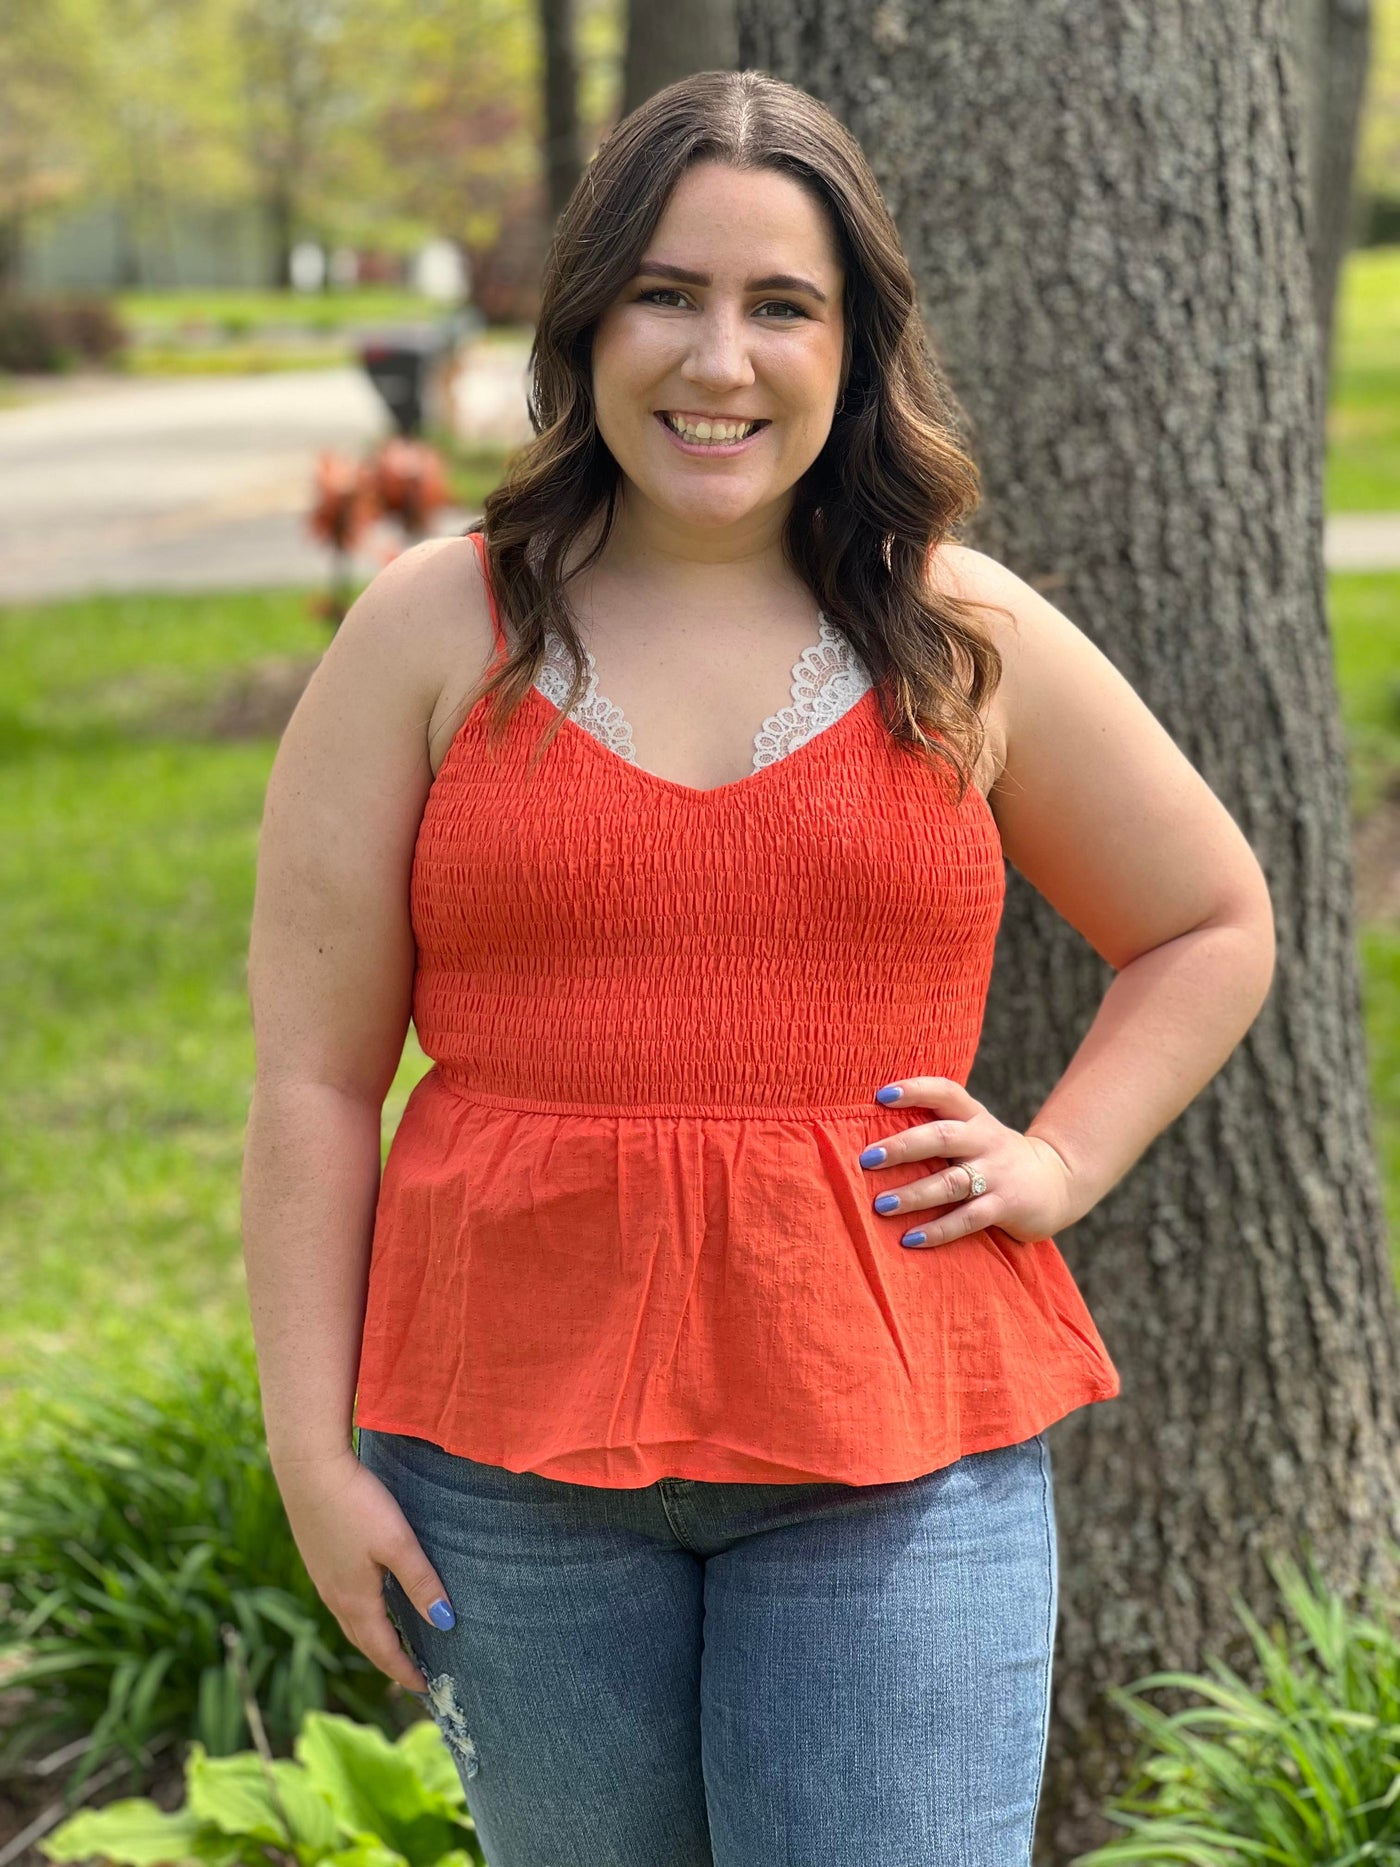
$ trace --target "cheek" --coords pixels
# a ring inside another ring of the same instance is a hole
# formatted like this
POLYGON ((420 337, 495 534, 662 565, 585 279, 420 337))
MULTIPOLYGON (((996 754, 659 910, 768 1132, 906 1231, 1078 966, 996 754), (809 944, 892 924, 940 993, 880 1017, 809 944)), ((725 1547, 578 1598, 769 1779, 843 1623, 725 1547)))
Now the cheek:
POLYGON ((654 320, 632 320, 620 319, 605 332, 601 328, 594 341, 594 371, 622 391, 644 384, 660 370, 673 370, 682 352, 673 336, 654 320))

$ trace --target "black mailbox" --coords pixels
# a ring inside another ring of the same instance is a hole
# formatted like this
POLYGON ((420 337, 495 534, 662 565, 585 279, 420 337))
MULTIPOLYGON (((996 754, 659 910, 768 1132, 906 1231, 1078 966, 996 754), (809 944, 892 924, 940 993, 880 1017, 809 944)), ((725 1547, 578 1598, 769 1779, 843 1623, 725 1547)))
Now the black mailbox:
POLYGON ((421 436, 426 414, 441 415, 435 392, 445 380, 446 368, 460 343, 475 335, 485 322, 475 307, 464 307, 441 324, 405 326, 363 337, 359 349, 362 366, 385 403, 400 434, 409 437, 421 436))

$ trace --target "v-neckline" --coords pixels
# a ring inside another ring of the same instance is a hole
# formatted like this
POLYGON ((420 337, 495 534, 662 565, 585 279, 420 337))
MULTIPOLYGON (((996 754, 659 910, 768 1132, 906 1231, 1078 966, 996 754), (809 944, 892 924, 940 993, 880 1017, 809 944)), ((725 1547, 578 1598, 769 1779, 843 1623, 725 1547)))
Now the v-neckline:
POLYGON ((872 685, 831 723, 817 730, 795 748, 772 761, 733 780, 711 787, 692 786, 656 773, 615 751, 560 708, 532 682, 529 696, 551 714, 562 719, 561 732, 571 734, 599 757, 645 784, 666 790, 693 801, 738 793, 761 782, 829 739, 876 698, 876 688, 872 685))

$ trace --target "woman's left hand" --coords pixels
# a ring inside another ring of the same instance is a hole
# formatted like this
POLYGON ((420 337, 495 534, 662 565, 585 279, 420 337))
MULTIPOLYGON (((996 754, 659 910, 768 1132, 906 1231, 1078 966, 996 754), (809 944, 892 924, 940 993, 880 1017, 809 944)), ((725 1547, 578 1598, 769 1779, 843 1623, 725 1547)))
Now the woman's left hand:
POLYGON ((916 1077, 885 1086, 903 1091, 889 1106, 927 1108, 938 1112, 938 1119, 908 1127, 870 1145, 859 1157, 860 1166, 877 1170, 936 1157, 950 1163, 935 1174, 904 1182, 874 1199, 875 1210, 883 1216, 917 1214, 920 1222, 900 1242, 933 1247, 993 1227, 1021 1243, 1045 1238, 1072 1221, 1070 1167, 1048 1141, 1008 1128, 956 1081, 937 1077, 916 1077), (973 1173, 986 1180, 986 1191, 975 1195, 970 1188, 973 1173), (934 1219, 921 1216, 932 1207, 950 1208, 934 1219), (883 1159, 873 1158, 875 1148, 884 1148, 883 1159))

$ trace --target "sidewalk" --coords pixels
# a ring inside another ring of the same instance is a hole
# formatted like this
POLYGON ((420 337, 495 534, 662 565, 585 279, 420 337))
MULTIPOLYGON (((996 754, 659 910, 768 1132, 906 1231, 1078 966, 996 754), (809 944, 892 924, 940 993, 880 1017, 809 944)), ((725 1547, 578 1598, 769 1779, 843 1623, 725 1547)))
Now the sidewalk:
POLYGON ((1334 515, 1324 523, 1324 557, 1328 569, 1342 571, 1379 571, 1400 568, 1400 512, 1390 513, 1373 513, 1334 515))

